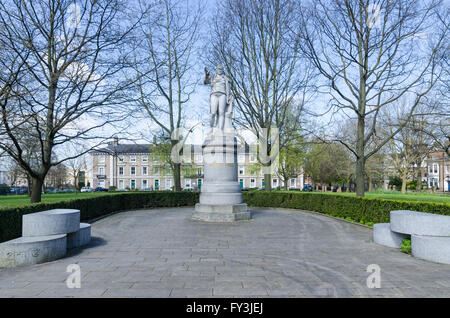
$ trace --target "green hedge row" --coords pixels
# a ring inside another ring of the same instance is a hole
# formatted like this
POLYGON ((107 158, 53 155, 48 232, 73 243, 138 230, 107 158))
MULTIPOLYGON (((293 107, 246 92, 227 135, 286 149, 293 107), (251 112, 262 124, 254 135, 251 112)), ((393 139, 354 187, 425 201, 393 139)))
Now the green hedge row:
MULTIPOLYGON (((323 213, 337 217, 350 218, 358 222, 365 222, 382 223, 389 222, 389 213, 393 210, 412 210, 439 214, 450 215, 450 204, 442 203, 430 203, 353 197, 315 193, 296 192, 292 193, 278 192, 251 191, 243 193, 244 200, 249 206, 260 207, 272 207, 289 208, 313 211, 323 213)), ((145 208, 192 206, 199 201, 199 194, 191 192, 162 192, 130 193, 123 193, 47 204, 45 203, 10 209, 0 209, 0 242, 9 240, 21 236, 22 226, 22 215, 47 210, 60 208, 77 209, 81 210, 81 221, 87 221, 113 212, 145 208)))
POLYGON ((0 242, 10 240, 21 236, 22 230, 22 215, 48 210, 61 208, 70 209, 78 209, 81 213, 81 221, 87 221, 114 212, 128 210, 145 208, 168 207, 193 206, 198 200, 198 193, 188 192, 162 192, 130 193, 123 193, 111 195, 100 196, 89 198, 77 199, 55 203, 43 203, 10 209, 0 209, 0 242))
POLYGON ((404 201, 343 196, 317 193, 306 193, 302 192, 292 193, 281 193, 273 192, 269 193, 259 192, 249 192, 244 194, 244 200, 249 206, 268 207, 277 207, 298 209, 318 212, 337 217, 350 218, 358 222, 388 223, 390 216, 390 211, 395 210, 411 210, 446 215, 450 215, 450 204, 442 203, 435 203, 404 201))

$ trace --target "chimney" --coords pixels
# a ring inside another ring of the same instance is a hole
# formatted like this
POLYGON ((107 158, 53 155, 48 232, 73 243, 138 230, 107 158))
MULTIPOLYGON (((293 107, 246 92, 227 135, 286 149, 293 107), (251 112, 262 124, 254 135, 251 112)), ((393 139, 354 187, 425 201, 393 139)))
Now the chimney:
POLYGON ((116 146, 119 144, 119 139, 116 135, 113 139, 113 145, 116 146))

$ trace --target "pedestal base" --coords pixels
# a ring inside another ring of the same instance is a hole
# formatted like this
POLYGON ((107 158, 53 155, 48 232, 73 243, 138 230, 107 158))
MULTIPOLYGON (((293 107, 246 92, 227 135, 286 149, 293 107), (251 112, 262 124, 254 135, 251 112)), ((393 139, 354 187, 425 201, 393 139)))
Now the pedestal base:
POLYGON ((248 209, 245 203, 230 205, 213 205, 197 203, 195 207, 195 211, 192 217, 193 220, 197 220, 211 222, 233 222, 243 220, 251 220, 251 213, 248 209))

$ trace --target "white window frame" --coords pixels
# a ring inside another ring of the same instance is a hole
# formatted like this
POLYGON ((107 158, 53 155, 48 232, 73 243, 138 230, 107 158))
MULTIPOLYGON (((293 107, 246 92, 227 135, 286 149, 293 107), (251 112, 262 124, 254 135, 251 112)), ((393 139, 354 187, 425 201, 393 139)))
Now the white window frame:
POLYGON ((147 176, 148 174, 148 168, 149 170, 148 166, 142 166, 142 175, 143 175, 147 176), (145 168, 145 172, 144 170, 145 168))
POLYGON ((105 166, 99 166, 98 169, 98 174, 101 175, 105 175, 105 166))
POLYGON ((250 178, 250 186, 251 188, 255 188, 256 186, 256 179, 252 178, 251 180, 250 178))
POLYGON ((148 162, 148 156, 147 155, 143 155, 141 159, 143 163, 144 162, 148 162))
POLYGON ((272 179, 272 187, 275 188, 279 186, 278 181, 278 180, 279 179, 276 178, 272 179))
POLYGON ((170 190, 172 187, 172 179, 165 179, 165 188, 166 190, 170 190))
POLYGON ((131 176, 135 176, 137 171, 136 170, 136 166, 131 166, 130 169, 130 174, 131 176), (133 167, 134 169, 134 174, 133 171, 133 167))
POLYGON ((142 189, 150 188, 149 187, 148 184, 149 186, 149 181, 147 179, 143 179, 142 182, 142 189), (144 182, 146 182, 146 185, 144 185, 144 182))
POLYGON ((296 179, 295 178, 291 178, 290 181, 290 186, 291 188, 295 188, 296 186, 296 179))
POLYGON ((118 186, 119 190, 124 190, 125 183, 123 179, 120 179, 118 183, 118 186))
POLYGON ((124 162, 124 156, 123 155, 119 155, 118 158, 118 162, 124 162))
POLYGON ((118 169, 118 174, 119 176, 123 176, 124 174, 124 167, 123 166, 119 166, 118 169))
POLYGON ((136 162, 136 155, 130 155, 130 162, 136 162))
POLYGON ((106 156, 104 155, 99 155, 98 158, 98 162, 101 163, 105 163, 106 159, 106 156))
POLYGON ((239 166, 239 175, 245 175, 245 166, 239 166), (242 169, 242 174, 241 172, 242 169))

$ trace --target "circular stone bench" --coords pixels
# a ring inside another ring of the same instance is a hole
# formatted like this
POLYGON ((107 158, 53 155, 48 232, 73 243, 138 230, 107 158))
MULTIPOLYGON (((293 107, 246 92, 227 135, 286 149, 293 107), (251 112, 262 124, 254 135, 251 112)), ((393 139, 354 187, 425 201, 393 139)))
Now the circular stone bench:
POLYGON ((409 238, 409 235, 400 233, 393 232, 391 229, 390 223, 380 223, 378 224, 374 224, 373 229, 373 239, 375 243, 389 247, 396 248, 400 248, 401 244, 402 244, 403 240, 409 238))
POLYGON ((35 236, 43 236, 72 233, 78 231, 80 227, 80 210, 60 209, 46 211, 24 215, 22 221, 22 234, 24 237, 35 236))
POLYGON ((403 239, 411 235, 411 247, 412 255, 418 258, 439 263, 450 264, 450 216, 405 210, 390 211, 390 223, 375 224, 373 230, 373 236, 374 242, 386 246, 399 248, 403 239))
POLYGON ((71 233, 67 234, 67 248, 70 249, 80 247, 88 244, 91 240, 91 225, 86 223, 80 223, 79 228, 79 230, 73 233, 71 233))
POLYGON ((450 264, 450 237, 433 236, 411 235, 411 249, 412 255, 418 258, 439 263, 450 264))
POLYGON ((428 213, 404 210, 390 211, 390 218, 391 230, 395 232, 413 235, 420 235, 441 236, 450 237, 450 216, 428 213))
POLYGON ((2 243, 0 245, 0 267, 11 267, 36 264, 53 261, 63 257, 66 255, 67 247, 66 233, 61 235, 40 236, 28 237, 22 237, 2 243))

